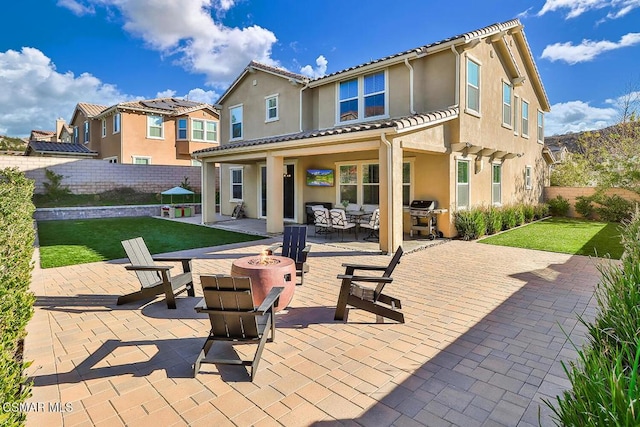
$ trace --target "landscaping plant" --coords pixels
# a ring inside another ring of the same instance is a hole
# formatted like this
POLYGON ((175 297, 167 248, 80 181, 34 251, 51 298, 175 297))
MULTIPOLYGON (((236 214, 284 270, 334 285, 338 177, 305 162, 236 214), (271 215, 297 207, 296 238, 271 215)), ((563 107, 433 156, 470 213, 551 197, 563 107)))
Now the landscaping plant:
MULTIPOLYGON (((34 296, 29 290, 32 268, 32 259, 35 235, 32 217, 35 209, 31 200, 34 189, 34 182, 26 178, 24 173, 14 168, 0 170, 0 245, 0 402, 3 408, 16 408, 29 397, 31 386, 24 374, 24 370, 31 363, 23 361, 22 354, 23 340, 26 334, 26 326, 33 313, 34 296)), ((13 410, 1 410, 0 415, 0 425, 13 426, 23 425, 25 421, 25 413, 13 410)))
POLYGON ((593 323, 580 318, 588 331, 588 341, 578 352, 578 360, 563 365, 572 388, 556 398, 558 402, 544 401, 553 411, 558 425, 571 426, 640 426, 640 384, 638 380, 640 356, 640 286, 640 214, 637 209, 631 220, 625 221, 621 234, 622 245, 624 250, 620 263, 610 262, 599 267, 601 278, 596 290, 598 310, 593 323))
POLYGON ((568 214, 570 206, 569 200, 559 195, 557 197, 548 201, 549 209, 550 214, 554 216, 565 216, 568 214))
POLYGON ((485 217, 483 212, 479 209, 471 209, 467 210, 462 210, 454 212, 454 222, 458 235, 464 240, 474 240, 484 235, 486 228, 485 217))
POLYGON ((495 207, 491 206, 484 211, 485 216, 486 230, 486 234, 489 235, 495 234, 497 232, 501 231, 502 227, 502 218, 501 211, 495 207))
POLYGON ((593 196, 576 196, 575 208, 576 212, 583 216, 585 218, 589 219, 593 218, 594 212, 595 212, 593 202, 593 196))

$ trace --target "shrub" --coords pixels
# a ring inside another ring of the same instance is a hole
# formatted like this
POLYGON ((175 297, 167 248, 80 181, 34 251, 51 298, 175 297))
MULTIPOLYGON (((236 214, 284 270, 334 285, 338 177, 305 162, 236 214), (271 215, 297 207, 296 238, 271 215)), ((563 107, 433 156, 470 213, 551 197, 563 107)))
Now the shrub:
POLYGON ((549 214, 549 205, 545 203, 540 203, 534 206, 534 210, 535 214, 534 215, 535 219, 541 219, 547 217, 549 214))
POLYGON ((597 208, 596 206, 595 211, 601 220, 607 222, 621 222, 630 218, 633 210, 633 203, 617 195, 607 196, 602 195, 596 198, 596 202, 600 204, 597 208))
POLYGON ((583 216, 585 218, 592 218, 594 213, 593 197, 589 196, 577 196, 575 204, 575 208, 576 212, 583 216))
POLYGON ((523 209, 522 205, 517 205, 512 207, 513 211, 514 209, 515 225, 518 226, 524 224, 525 220, 524 212, 523 209))
POLYGON ((459 237, 465 240, 474 240, 484 235, 486 228, 485 217, 483 212, 479 209, 471 209, 467 210, 456 211, 454 214, 454 223, 459 237))
POLYGON ((502 230, 502 216, 500 210, 494 207, 489 207, 484 211, 486 227, 486 234, 491 235, 502 230))
MULTIPOLYGON (((23 173, 14 168, 0 170, 0 245, 0 365, 1 369, 0 382, 0 403, 11 405, 26 401, 30 394, 30 385, 23 373, 28 364, 22 360, 22 346, 26 326, 33 313, 34 296, 29 292, 31 278, 33 247, 35 236, 32 217, 35 209, 32 201, 34 182, 26 178, 23 173)), ((20 412, 4 411, 0 413, 0 425, 24 425, 25 414, 20 412)))
POLYGON ((554 216, 565 216, 568 214, 570 206, 569 200, 559 195, 557 197, 548 201, 549 209, 550 214, 554 216))
POLYGON ((640 328, 640 317, 638 313, 640 303, 640 259, 640 215, 637 209, 630 220, 624 222, 621 237, 624 252, 620 263, 611 262, 600 266, 601 279, 596 290, 598 310, 592 324, 580 319, 587 329, 588 341, 578 352, 579 361, 563 365, 572 388, 556 398, 557 406, 548 400, 544 402, 552 409, 560 425, 624 426, 640 426, 640 406, 638 381, 640 357, 640 342, 636 334, 640 328))
POLYGON ((502 230, 507 230, 516 227, 516 216, 515 209, 510 206, 506 206, 501 209, 502 223, 502 230))
POLYGON ((525 222, 529 223, 533 221, 535 216, 535 209, 534 205, 528 204, 522 205, 522 209, 524 217, 525 222))
POLYGON ((63 175, 55 173, 54 171, 45 168, 45 177, 48 182, 43 182, 43 186, 45 187, 45 195, 52 200, 57 200, 66 195, 70 194, 71 192, 68 187, 62 185, 62 181, 65 177, 63 175))

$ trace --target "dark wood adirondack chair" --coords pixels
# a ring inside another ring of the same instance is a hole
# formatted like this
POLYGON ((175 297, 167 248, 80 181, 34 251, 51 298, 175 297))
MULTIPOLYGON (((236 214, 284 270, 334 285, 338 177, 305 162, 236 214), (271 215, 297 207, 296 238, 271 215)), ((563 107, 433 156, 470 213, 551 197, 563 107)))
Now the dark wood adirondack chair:
POLYGON ((195 296, 191 268, 191 258, 161 257, 152 257, 142 237, 121 241, 131 265, 125 266, 127 270, 135 271, 141 285, 141 290, 126 295, 120 296, 117 301, 117 305, 123 304, 143 299, 152 298, 164 292, 168 308, 176 309, 175 297, 186 290, 189 296, 195 296), (182 262, 183 273, 171 277, 170 270, 174 267, 167 265, 158 265, 154 261, 169 262, 182 262))
POLYGON ((251 280, 247 277, 236 277, 225 275, 201 275, 201 281, 204 298, 196 305, 195 310, 200 313, 208 313, 211 325, 211 329, 201 351, 194 364, 194 378, 199 371, 202 363, 250 366, 250 377, 253 382, 266 341, 273 341, 275 334, 274 308, 284 287, 273 287, 258 308, 254 308, 251 290, 251 280), (216 339, 241 343, 252 342, 258 345, 256 352, 252 360, 244 360, 207 357, 216 339), (272 338, 268 338, 270 332, 272 338))
POLYGON ((399 246, 388 266, 378 266, 347 264, 342 264, 346 269, 345 273, 337 276, 342 282, 334 319, 339 320, 344 320, 347 305, 355 307, 404 324, 404 316, 401 310, 401 300, 381 293, 385 286, 393 281, 391 275, 403 253, 403 248, 399 246), (373 271, 383 271, 382 276, 366 276, 354 275, 356 270, 373 271), (364 286, 360 283, 377 284, 375 288, 364 286))
POLYGON ((295 262, 296 268, 296 275, 300 277, 300 284, 304 284, 304 275, 309 272, 309 267, 307 263, 308 254, 311 248, 306 242, 307 236, 307 229, 306 225, 289 225, 284 227, 283 242, 273 245, 266 249, 272 253, 281 248, 281 255, 290 258, 295 262))

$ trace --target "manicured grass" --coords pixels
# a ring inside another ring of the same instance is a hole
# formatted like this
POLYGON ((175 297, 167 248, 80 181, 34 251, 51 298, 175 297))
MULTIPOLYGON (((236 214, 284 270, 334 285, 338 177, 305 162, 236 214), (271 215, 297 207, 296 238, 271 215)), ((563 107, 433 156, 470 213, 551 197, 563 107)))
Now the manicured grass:
POLYGON ((612 259, 620 259, 623 249, 620 240, 620 224, 614 223, 606 223, 568 218, 551 218, 547 220, 537 222, 493 236, 481 240, 480 243, 541 250, 562 253, 603 257, 608 254, 612 259))
POLYGON ((46 268, 117 259, 126 257, 120 241, 142 236, 152 254, 256 240, 262 237, 148 217, 137 217, 135 218, 119 218, 53 221, 38 221, 38 230, 41 268, 46 268))

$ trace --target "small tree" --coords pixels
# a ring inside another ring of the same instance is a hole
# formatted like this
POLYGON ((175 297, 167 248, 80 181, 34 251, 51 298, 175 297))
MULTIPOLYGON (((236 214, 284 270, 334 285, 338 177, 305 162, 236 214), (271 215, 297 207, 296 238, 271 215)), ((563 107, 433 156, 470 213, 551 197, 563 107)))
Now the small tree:
POLYGON ((45 195, 53 200, 57 200, 66 195, 70 194, 71 192, 68 187, 62 185, 62 181, 65 177, 63 175, 55 173, 54 171, 45 168, 45 177, 48 182, 44 182, 43 185, 45 188, 45 195))

